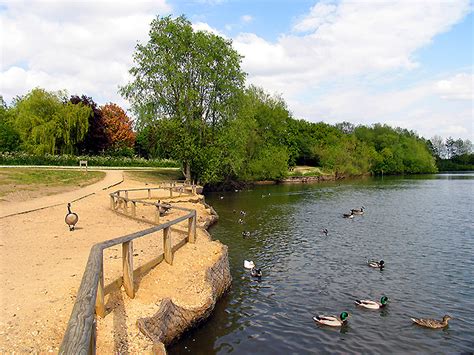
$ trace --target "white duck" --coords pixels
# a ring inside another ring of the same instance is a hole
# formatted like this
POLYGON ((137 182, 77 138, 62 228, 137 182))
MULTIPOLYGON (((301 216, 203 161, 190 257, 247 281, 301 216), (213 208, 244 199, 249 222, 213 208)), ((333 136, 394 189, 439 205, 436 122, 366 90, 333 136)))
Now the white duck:
POLYGON ((255 263, 252 261, 244 260, 244 268, 248 269, 252 269, 255 268, 255 263))

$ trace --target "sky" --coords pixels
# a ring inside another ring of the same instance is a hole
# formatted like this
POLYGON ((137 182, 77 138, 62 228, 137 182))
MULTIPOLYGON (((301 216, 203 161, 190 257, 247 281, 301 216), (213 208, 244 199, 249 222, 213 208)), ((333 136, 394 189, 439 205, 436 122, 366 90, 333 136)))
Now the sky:
POLYGON ((474 3, 468 0, 343 0, 335 1, 285 0, 63 0, 0 1, 0 93, 8 103, 17 95, 24 95, 36 87, 52 90, 66 90, 70 94, 91 96, 100 106, 111 101, 127 109, 131 105, 118 94, 118 88, 131 80, 129 75, 135 44, 147 42, 150 21, 157 16, 178 16, 183 14, 192 22, 195 29, 211 31, 232 40, 233 46, 243 57, 242 68, 247 74, 247 84, 254 84, 285 100, 293 117, 314 122, 324 121, 331 124, 344 121, 367 125, 382 123, 409 129, 426 138, 436 135, 474 140, 474 82, 473 63, 474 3))

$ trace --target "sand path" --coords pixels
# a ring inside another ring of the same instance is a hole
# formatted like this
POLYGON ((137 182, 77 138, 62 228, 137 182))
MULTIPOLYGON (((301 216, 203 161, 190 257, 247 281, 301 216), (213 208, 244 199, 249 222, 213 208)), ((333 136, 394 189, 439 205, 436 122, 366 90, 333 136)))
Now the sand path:
MULTIPOLYGON (((107 177, 100 182, 72 192, 44 197, 29 201, 9 204, 7 213, 4 205, 0 205, 3 214, 18 213, 0 219, 0 353, 24 352, 57 352, 69 318, 91 247, 95 243, 149 228, 150 224, 119 215, 110 210, 109 193, 117 189, 143 187, 144 183, 126 179, 117 186, 109 189, 105 188, 122 180, 122 173, 118 171, 107 171, 107 177), (64 221, 67 202, 86 196, 72 204, 72 210, 80 216, 75 231, 70 232, 64 221), (29 213, 20 213, 34 208, 41 208, 29 213)), ((167 270, 161 278, 148 283, 168 291, 167 296, 171 298, 176 291, 176 280, 182 278, 182 284, 205 287, 200 272, 191 272, 187 259, 178 257, 192 251, 191 259, 203 262, 214 244, 199 231, 198 244, 187 244, 177 252, 176 263, 172 269, 160 263, 159 270, 167 270)), ((162 252, 162 235, 150 235, 134 245, 136 255, 134 261, 137 266, 162 252)), ((109 282, 121 275, 121 247, 108 249, 104 254, 105 283, 109 282)), ((107 353, 123 350, 123 341, 115 337, 116 331, 101 331, 98 339, 101 351, 107 353)), ((142 336, 140 341, 130 341, 128 349, 143 351, 149 344, 142 336), (135 343, 142 348, 133 348, 135 343)), ((198 210, 198 221, 202 221, 206 213, 202 204, 194 205, 198 210)), ((130 319, 129 329, 135 338, 139 331, 133 327, 134 320, 130 319)), ((116 317, 109 318, 111 324, 104 329, 113 329, 117 323, 116 317)), ((179 233, 173 233, 173 245, 181 240, 179 233)), ((170 215, 163 218, 162 223, 177 216, 170 215)), ((196 264, 195 270, 201 271, 204 266, 196 264)), ((140 210, 140 215, 148 212, 140 210)), ((170 193, 163 191, 166 196, 170 193)), ((158 195, 153 198, 162 198, 158 195)))
POLYGON ((106 189, 110 187, 118 184, 123 181, 123 170, 97 170, 105 173, 105 178, 98 182, 79 189, 49 196, 45 196, 20 202, 0 202, 0 218, 30 211, 33 211, 62 204, 69 202, 73 202, 84 197, 106 189))

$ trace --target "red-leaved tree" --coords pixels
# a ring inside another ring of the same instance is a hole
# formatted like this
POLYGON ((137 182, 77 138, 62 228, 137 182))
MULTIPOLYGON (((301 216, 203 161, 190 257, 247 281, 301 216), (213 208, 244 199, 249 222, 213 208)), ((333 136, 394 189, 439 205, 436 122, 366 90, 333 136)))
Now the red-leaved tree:
POLYGON ((105 128, 105 132, 108 138, 109 146, 110 149, 118 149, 127 147, 129 148, 133 148, 136 136, 132 129, 133 123, 122 108, 112 102, 100 107, 105 128))

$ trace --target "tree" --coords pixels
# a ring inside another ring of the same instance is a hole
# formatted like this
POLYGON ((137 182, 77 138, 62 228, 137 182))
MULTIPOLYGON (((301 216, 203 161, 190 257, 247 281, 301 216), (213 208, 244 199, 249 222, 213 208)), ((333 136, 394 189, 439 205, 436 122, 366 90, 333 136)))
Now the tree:
POLYGON ((65 96, 65 92, 49 92, 43 89, 36 88, 24 97, 17 101, 15 105, 16 115, 15 126, 21 138, 23 147, 26 150, 37 154, 52 153, 73 153, 75 145, 83 139, 88 129, 88 122, 87 118, 90 114, 90 109, 82 105, 73 105, 69 103, 64 104, 65 96))
POLYGON ((211 144, 217 132, 233 113, 232 107, 236 96, 243 87, 245 75, 240 68, 241 56, 233 49, 230 41, 211 33, 193 30, 190 22, 183 16, 173 19, 168 16, 152 20, 148 44, 137 44, 133 59, 135 64, 130 70, 133 81, 121 88, 122 95, 130 101, 140 128, 158 120, 173 120, 180 129, 181 136, 167 143, 174 146, 174 158, 182 162, 187 180, 191 178, 191 173, 202 149, 211 144))
POLYGON ((8 108, 1 95, 0 96, 0 152, 10 152, 18 150, 20 145, 20 138, 18 133, 15 128, 14 124, 15 120, 15 114, 13 108, 8 108))
POLYGON ((434 155, 437 159, 441 159, 445 157, 446 153, 446 147, 442 137, 438 135, 436 135, 432 137, 430 141, 432 150, 434 155))
POLYGON ((77 150, 82 153, 89 153, 96 154, 105 151, 109 145, 108 138, 105 131, 105 125, 103 120, 101 111, 91 97, 84 95, 80 96, 74 95, 70 97, 69 103, 85 106, 90 108, 90 114, 88 118, 88 130, 84 139, 77 144, 77 150))
POLYGON ((101 114, 104 126, 104 129, 108 144, 108 150, 118 150, 126 148, 133 148, 135 141, 135 134, 132 129, 133 123, 122 108, 113 103, 109 103, 100 107, 101 114))

